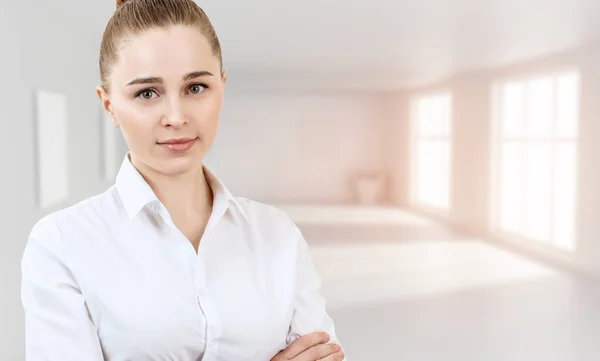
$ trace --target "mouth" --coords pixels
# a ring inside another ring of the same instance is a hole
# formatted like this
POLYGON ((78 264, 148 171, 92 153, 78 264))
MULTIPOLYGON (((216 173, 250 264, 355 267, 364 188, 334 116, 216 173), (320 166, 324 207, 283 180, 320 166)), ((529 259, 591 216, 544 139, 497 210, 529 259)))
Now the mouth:
POLYGON ((196 142, 197 138, 175 138, 160 142, 156 143, 166 149, 170 151, 177 152, 184 152, 190 149, 196 142))

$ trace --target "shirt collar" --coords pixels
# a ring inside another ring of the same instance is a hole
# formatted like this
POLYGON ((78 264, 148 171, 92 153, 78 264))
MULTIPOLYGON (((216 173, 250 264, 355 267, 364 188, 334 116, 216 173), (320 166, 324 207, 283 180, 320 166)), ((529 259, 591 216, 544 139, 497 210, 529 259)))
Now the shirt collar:
MULTIPOLYGON (((132 164, 129 157, 129 151, 124 158, 119 171, 116 177, 115 186, 127 213, 130 218, 134 218, 144 207, 150 204, 160 204, 160 202, 151 188, 139 172, 132 164)), ((233 203, 243 217, 247 219, 247 215, 239 201, 216 175, 203 163, 203 170, 213 193, 215 204, 223 200, 229 207, 229 203, 233 203)))

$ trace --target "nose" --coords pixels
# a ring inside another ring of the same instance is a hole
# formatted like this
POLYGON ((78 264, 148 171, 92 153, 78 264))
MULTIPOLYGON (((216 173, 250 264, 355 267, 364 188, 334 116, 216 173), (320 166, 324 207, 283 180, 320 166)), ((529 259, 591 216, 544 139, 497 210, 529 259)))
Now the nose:
POLYGON ((168 127, 181 127, 187 124, 188 121, 182 100, 177 97, 172 97, 168 102, 165 113, 162 118, 162 125, 168 127))

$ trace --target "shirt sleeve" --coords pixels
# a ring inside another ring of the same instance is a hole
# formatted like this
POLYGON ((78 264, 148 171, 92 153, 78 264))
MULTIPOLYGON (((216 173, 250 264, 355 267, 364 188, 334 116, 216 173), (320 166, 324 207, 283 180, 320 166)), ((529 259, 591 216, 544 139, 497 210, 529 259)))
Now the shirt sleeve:
POLYGON ((99 340, 89 314, 82 294, 70 270, 65 262, 64 247, 60 231, 54 224, 44 218, 34 226, 31 232, 22 257, 21 264, 22 273, 21 296, 25 314, 25 327, 26 361, 79 361, 83 360, 102 361, 103 357, 99 340))
POLYGON ((296 280, 295 291, 295 295, 292 320, 287 340, 288 344, 292 343, 301 336, 314 332, 327 332, 330 336, 330 344, 334 343, 342 347, 335 330, 335 326, 334 322, 327 312, 326 307, 326 300, 321 291, 321 279, 317 271, 308 249, 308 245, 300 230, 294 225, 297 241, 296 280))

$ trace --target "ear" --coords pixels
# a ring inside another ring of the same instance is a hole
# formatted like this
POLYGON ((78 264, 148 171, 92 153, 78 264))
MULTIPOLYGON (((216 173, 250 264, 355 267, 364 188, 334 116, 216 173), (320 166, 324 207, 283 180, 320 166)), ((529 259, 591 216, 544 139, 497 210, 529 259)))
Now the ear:
POLYGON ((97 95, 99 98, 105 111, 111 120, 114 126, 118 128, 119 128, 119 125, 114 114, 112 110, 112 104, 111 102, 104 86, 101 85, 97 87, 96 92, 97 90, 97 95))
POLYGON ((227 73, 228 72, 224 71, 222 73, 222 79, 223 85, 225 85, 227 80, 227 73))

